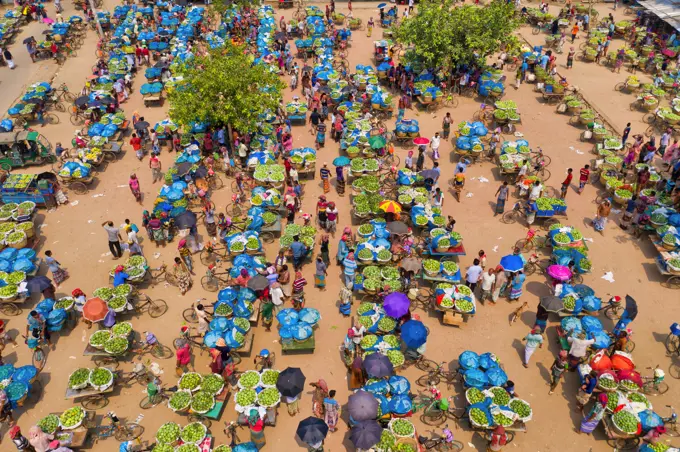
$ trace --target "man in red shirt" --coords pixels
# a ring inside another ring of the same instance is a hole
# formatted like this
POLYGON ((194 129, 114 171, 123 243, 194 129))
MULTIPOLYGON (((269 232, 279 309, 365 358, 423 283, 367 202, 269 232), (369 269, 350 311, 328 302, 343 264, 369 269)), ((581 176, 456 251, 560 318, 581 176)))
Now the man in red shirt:
POLYGON ((573 173, 572 175, 573 169, 569 167, 567 176, 563 182, 561 188, 561 193, 560 197, 561 199, 565 199, 568 190, 570 185, 573 178, 573 173))
POLYGON ((137 159, 142 160, 143 156, 143 152, 141 142, 141 138, 136 135, 138 134, 134 133, 133 132, 130 142, 130 144, 135 152, 136 152, 137 159))
POLYGON ((580 169, 579 188, 578 193, 581 194, 585 186, 588 182, 590 173, 590 165, 586 164, 585 167, 580 169))
POLYGON ((141 49, 142 55, 146 65, 150 65, 150 56, 148 48, 145 46, 141 49))
POLYGON ((142 50, 138 43, 135 50, 135 54, 137 61, 137 65, 140 66, 142 62, 142 50))
POLYGON ((163 178, 161 171, 162 167, 160 161, 156 155, 152 153, 149 163, 149 167, 151 168, 152 172, 153 184, 158 180, 162 180, 163 178))

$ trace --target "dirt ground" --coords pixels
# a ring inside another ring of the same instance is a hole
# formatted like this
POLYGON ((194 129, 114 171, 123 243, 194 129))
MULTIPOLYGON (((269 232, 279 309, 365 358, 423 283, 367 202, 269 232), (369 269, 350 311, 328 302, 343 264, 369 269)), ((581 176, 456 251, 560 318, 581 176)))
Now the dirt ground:
MULTIPOLYGON (((549 368, 558 350, 555 328, 558 318, 551 318, 545 346, 534 355, 528 370, 521 366, 522 342, 534 320, 539 297, 549 294, 544 276, 528 277, 523 298, 530 307, 512 327, 507 323, 517 304, 480 305, 476 316, 461 328, 444 326, 436 313, 418 312, 431 331, 426 357, 454 364, 461 351, 493 352, 500 358, 520 397, 530 402, 535 413, 526 433, 518 435, 508 450, 565 451, 608 451, 604 433, 600 427, 592 437, 575 433, 581 418, 575 404, 578 376, 569 373, 554 395, 548 396, 549 368)), ((152 184, 148 160, 138 162, 126 141, 124 158, 101 169, 86 196, 68 192, 70 204, 51 211, 39 210, 37 220, 41 225, 40 257, 50 249, 71 275, 58 289, 58 295, 67 295, 78 286, 87 294, 108 283, 108 272, 113 264, 100 223, 111 219, 117 226, 127 218, 140 225, 142 209, 150 209, 161 183, 152 184), (131 172, 137 173, 144 194, 143 207, 135 203, 126 185, 131 172)), ((656 364, 667 370, 670 363, 663 345, 670 323, 680 318, 678 294, 659 285, 663 281, 654 264, 655 251, 648 239, 636 240, 616 226, 621 213, 614 214, 604 235, 594 232, 590 224, 595 212, 599 186, 589 186, 579 196, 572 185, 567 197, 568 217, 563 223, 579 227, 588 241, 594 271, 584 279, 605 300, 614 295, 631 295, 639 302, 640 314, 632 326, 637 347, 634 356, 639 370, 646 376, 656 364), (614 284, 600 277, 606 272, 613 272, 614 284)), ((265 347, 277 353, 276 368, 300 367, 310 383, 322 377, 338 392, 337 399, 343 406, 348 398, 347 376, 338 351, 350 322, 339 314, 337 307, 341 270, 333 261, 324 293, 313 287, 313 265, 304 266, 304 274, 309 282, 307 304, 320 310, 323 318, 316 333, 317 350, 312 354, 281 356, 277 333, 256 327, 252 356, 265 347)), ((493 214, 496 190, 501 182, 495 166, 487 162, 469 167, 465 195, 459 203, 446 191, 443 213, 455 217, 468 254, 459 261, 462 267, 470 265, 478 250, 485 249, 489 265, 495 265, 527 231, 521 224, 503 225, 493 214)), ((568 116, 556 113, 554 105, 544 104, 531 85, 522 85, 518 91, 511 87, 515 74, 508 72, 506 99, 517 101, 523 122, 518 128, 533 148, 540 147, 552 157, 550 186, 558 188, 569 167, 576 172, 593 158, 592 144, 580 142, 581 129, 568 124, 568 116)), ((91 331, 81 325, 56 335, 56 346, 49 351, 47 366, 39 377, 45 389, 42 395, 14 412, 24 432, 45 414, 71 407, 74 401, 63 399, 69 374, 77 367, 94 365, 82 352, 91 331)), ((5 111, 30 83, 56 75, 54 85, 65 81, 71 90, 80 90, 95 60, 96 35, 91 32, 77 56, 58 69, 51 62, 31 64, 21 42, 29 34, 39 35, 42 25, 35 24, 26 28, 11 48, 19 68, 12 72, 6 67, 0 68, 0 110, 5 111)), ((621 131, 627 122, 633 122, 633 134, 643 132, 642 113, 628 110, 632 97, 613 91, 614 85, 626 77, 625 69, 614 75, 605 68, 577 60, 572 71, 565 70, 566 52, 558 58, 560 69, 621 131)), ((171 345, 183 321, 180 313, 198 299, 215 300, 215 294, 204 291, 198 282, 206 269, 195 255, 196 271, 193 288, 184 297, 172 286, 142 287, 143 292, 166 301, 170 310, 161 318, 120 316, 118 320, 131 320, 136 331, 153 331, 163 344, 171 345)), ((146 429, 143 439, 152 441, 157 428, 169 419, 186 425, 187 419, 162 406, 143 412, 137 405, 144 395, 142 386, 115 389, 106 408, 98 411, 98 420, 109 410, 130 421, 144 415, 141 423, 146 429)), ((298 422, 311 414, 311 387, 307 387, 301 402, 301 413, 291 419, 282 406, 276 428, 266 428, 267 450, 301 449, 303 445, 294 434, 298 422)), ((365 32, 354 32, 349 54, 349 65, 374 64, 372 40, 381 39, 381 28, 375 28, 370 39, 365 32)), ((144 108, 139 91, 144 76, 139 73, 134 82, 134 93, 123 106, 129 118, 137 110, 152 124, 166 117, 167 106, 144 108)), ((177 254, 175 241, 160 249, 143 239, 143 251, 153 268, 170 263, 177 254)), ((59 114, 60 124, 37 129, 53 143, 61 141, 67 148, 74 131, 67 114, 59 114)), ((410 110, 405 117, 419 119, 422 136, 430 137, 440 129, 445 108, 431 114, 410 110)), ((352 450, 344 415, 338 432, 328 436, 326 450, 352 450)), ((443 186, 447 187, 456 161, 450 141, 440 148, 443 186)), ((322 191, 318 176, 306 183, 302 211, 313 213, 317 197, 322 191)), ((680 388, 669 376, 670 392, 652 400, 659 414, 668 415, 667 405, 680 398, 680 388)), ((481 100, 461 98, 459 107, 450 110, 455 122, 471 119, 481 100)), ((481 438, 466 427, 454 427, 455 436, 473 450, 485 450, 481 438)), ((337 203, 340 213, 339 227, 350 225, 350 196, 339 197, 332 189, 329 199, 337 203)), ((6 349, 5 361, 19 365, 30 363, 30 351, 23 345, 6 349)), ((24 305, 24 314, 7 319, 11 334, 24 334, 25 316, 38 301, 35 297, 24 305)), ((221 422, 236 419, 231 400, 221 419, 210 428, 218 444, 226 441, 221 422)), ((314 138, 306 125, 293 127, 295 147, 312 146, 314 138)), ((374 3, 354 3, 354 15, 364 19, 380 17, 374 3)), ((161 361, 163 384, 170 386, 176 384, 173 359, 161 361)), ((330 161, 339 154, 338 146, 330 139, 319 153, 319 162, 330 161)), ((230 201, 230 188, 215 192, 213 199, 221 212, 230 201)), ((456 397, 456 406, 465 404, 461 387, 439 389, 456 397)), ((208 357, 195 355, 193 365, 199 372, 207 372, 208 357)), ((93 446, 98 451, 118 450, 114 439, 108 439, 93 446)), ((520 31, 531 43, 541 43, 543 35, 533 36, 529 27, 520 31)), ((175 157, 164 150, 160 156, 164 169, 170 167, 175 157)), ((610 13, 612 4, 596 4, 601 16, 610 13)), ((403 373, 414 382, 421 372, 413 368, 403 373)), ((278 248, 277 242, 267 247, 267 257, 273 259, 278 248)), ((421 435, 431 430, 414 417, 421 435)), ((331 255, 335 256, 338 236, 331 239, 331 255)), ((132 358, 120 366, 128 372, 133 366, 132 358)), ((64 3, 64 18, 71 14, 72 5, 64 3)), ((246 441, 249 432, 240 429, 239 437, 246 441)), ((402 162, 408 149, 397 148, 402 162)), ((242 370, 254 367, 244 358, 242 370)), ((612 323, 602 316, 603 325, 611 329, 612 323)), ((295 93, 285 89, 286 102, 295 93)), ((344 2, 336 8, 346 13, 344 2)), ((113 11, 113 1, 104 2, 113 11)), ((282 14, 290 19, 291 9, 282 14)))

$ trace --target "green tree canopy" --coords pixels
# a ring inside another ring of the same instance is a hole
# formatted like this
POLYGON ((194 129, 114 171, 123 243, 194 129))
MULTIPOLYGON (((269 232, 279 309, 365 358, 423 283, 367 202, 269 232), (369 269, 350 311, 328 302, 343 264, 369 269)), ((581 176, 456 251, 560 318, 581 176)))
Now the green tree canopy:
POLYGON ((208 56, 195 58, 178 69, 178 74, 184 78, 168 95, 170 103, 170 117, 177 123, 185 127, 195 121, 229 125, 239 130, 250 131, 255 129, 259 115, 268 111, 275 111, 281 98, 281 91, 285 86, 276 74, 269 71, 268 66, 252 64, 252 57, 245 54, 243 48, 227 43, 224 48, 211 51, 208 56))
POLYGON ((481 7, 470 5, 455 6, 454 0, 422 0, 418 7, 417 14, 403 21, 396 30, 395 37, 398 42, 414 48, 407 53, 407 59, 421 61, 429 67, 444 67, 459 63, 483 62, 486 57, 499 50, 500 46, 517 28, 519 24, 515 17, 514 3, 508 3, 502 0, 494 0, 488 5, 481 7))

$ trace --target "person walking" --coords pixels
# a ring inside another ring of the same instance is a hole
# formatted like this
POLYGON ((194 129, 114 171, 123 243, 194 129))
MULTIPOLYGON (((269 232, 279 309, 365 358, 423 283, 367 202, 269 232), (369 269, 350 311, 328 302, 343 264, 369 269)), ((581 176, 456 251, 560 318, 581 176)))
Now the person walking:
POLYGON ((323 291, 325 291, 327 271, 327 266, 324 262, 321 255, 317 256, 315 273, 314 277, 315 283, 315 287, 319 288, 323 291))
POLYGON ((5 61, 10 69, 15 69, 16 65, 13 60, 13 57, 11 53, 8 48, 7 49, 6 47, 2 49, 2 55, 5 61))
POLYGON ((328 164, 324 162, 323 166, 320 171, 320 176, 322 180, 323 188, 324 193, 328 193, 330 190, 330 181, 331 173, 329 169, 328 168, 328 164))
POLYGON ((312 411, 314 416, 318 418, 324 418, 324 400, 328 397, 329 393, 327 384, 324 379, 320 379, 316 382, 311 383, 311 385, 314 389, 312 399, 312 411))
POLYGON ((535 328, 522 340, 526 342, 524 353, 524 357, 523 366, 527 369, 531 357, 537 348, 542 348, 543 342, 544 340, 542 335, 535 328))
POLYGON ((499 265, 495 269, 495 274, 496 278, 493 286, 493 290, 491 300, 494 303, 496 303, 498 299, 504 292, 507 286, 508 282, 508 278, 505 271, 503 267, 499 265))
POLYGON ((590 166, 591 165, 587 164, 582 168, 580 169, 579 178, 579 188, 578 192, 580 195, 583 191, 586 184, 588 183, 590 175, 590 166))
POLYGON ((435 132, 435 133, 430 142, 430 146, 432 150, 432 159, 436 162, 440 157, 439 150, 441 139, 439 135, 439 132, 435 132))
POLYGON ((511 282, 511 290, 509 298, 512 301, 518 301, 521 296, 523 292, 523 284, 526 278, 521 269, 514 277, 511 282))
POLYGON ((573 27, 572 26, 571 37, 571 43, 573 44, 576 38, 579 31, 579 28, 578 23, 575 23, 573 27))
POLYGON ((44 252, 46 256, 45 262, 52 274, 53 280, 57 287, 65 280, 69 277, 69 276, 65 269, 61 268, 61 264, 57 260, 52 257, 52 251, 48 250, 44 252))
POLYGON ((424 154, 426 148, 422 145, 418 147, 418 152, 419 152, 416 163, 416 172, 419 172, 423 170, 425 157, 424 154))
POLYGON ((570 47, 570 49, 567 56, 567 61, 566 65, 567 69, 571 69, 573 67, 573 63, 575 55, 575 52, 574 47, 570 47))
POLYGON ((109 220, 102 223, 102 226, 106 231, 108 235, 108 243, 110 251, 113 255, 113 259, 119 259, 122 255, 122 250, 120 242, 121 241, 121 237, 119 229, 114 226, 113 222, 109 220))
POLYGON ((466 285, 472 290, 473 294, 483 271, 482 267, 481 267, 479 259, 474 259, 473 265, 468 268, 466 274, 466 285))
POLYGON ((162 181, 163 177, 161 172, 162 168, 161 162, 157 155, 152 154, 149 161, 149 166, 152 172, 152 183, 156 183, 157 180, 162 181))
POLYGON ((509 192, 508 182, 504 181, 502 185, 498 189, 496 193, 497 199, 494 216, 504 213, 505 204, 508 198, 509 192))
POLYGON ((177 349, 176 354, 176 374, 179 376, 188 371, 188 366, 191 361, 191 347, 189 342, 185 342, 181 347, 177 349))
POLYGON ((335 432, 337 429, 337 424, 339 419, 340 411, 340 407, 338 403, 335 399, 336 390, 330 390, 327 397, 325 398, 323 403, 324 409, 324 421, 328 426, 330 432, 335 432))
POLYGON ((178 244, 178 249, 180 256, 191 274, 194 275, 193 268, 193 262, 190 249, 188 248, 186 239, 181 239, 178 244))
POLYGON ((345 284, 348 289, 352 289, 353 287, 356 269, 357 269, 357 264, 354 256, 354 252, 350 251, 347 256, 342 262, 344 269, 344 274, 345 284))
POLYGON ((604 235, 606 224, 609 216, 611 212, 611 205, 608 199, 605 199, 598 207, 597 211, 597 215, 593 222, 594 229, 604 235))
POLYGON ((574 169, 570 168, 567 171, 567 175, 565 179, 562 183, 560 193, 560 199, 565 199, 572 180, 573 178, 573 170, 574 169))
POLYGON ((625 150, 626 142, 628 140, 631 130, 631 124, 629 121, 624 129, 622 136, 622 144, 625 150))
POLYGON ((451 126, 453 119, 451 116, 450 112, 447 112, 445 116, 442 121, 442 136, 444 140, 448 140, 449 139, 451 126))
POLYGON ((483 303, 487 299, 492 299, 492 292, 496 279, 495 268, 490 268, 480 276, 482 281, 481 288, 482 292, 479 300, 483 303))
POLYGON ((549 395, 553 394, 563 374, 566 370, 568 365, 567 358, 567 350, 560 350, 558 356, 553 363, 550 369, 551 371, 551 379, 549 395))

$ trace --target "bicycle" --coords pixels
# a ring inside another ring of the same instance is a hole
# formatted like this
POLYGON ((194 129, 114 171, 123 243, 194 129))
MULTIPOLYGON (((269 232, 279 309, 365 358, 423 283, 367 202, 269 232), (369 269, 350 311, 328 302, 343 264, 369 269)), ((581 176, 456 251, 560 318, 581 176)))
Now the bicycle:
POLYGON ((426 375, 420 377, 415 381, 419 386, 428 387, 438 385, 442 379, 444 379, 449 389, 453 386, 458 376, 458 371, 448 371, 442 370, 447 362, 442 362, 436 366, 434 370, 429 370, 426 375))
POLYGON ((665 377, 665 374, 658 365, 653 368, 648 366, 647 369, 653 370, 653 376, 651 377, 642 376, 643 382, 641 390, 644 394, 649 395, 661 395, 665 393, 669 390, 669 386, 663 381, 665 377))
POLYGON ((440 406, 441 401, 435 397, 420 392, 413 400, 413 411, 414 413, 423 408, 423 412, 420 416, 420 420, 426 425, 437 426, 445 422, 447 417, 447 411, 442 410, 440 406))
POLYGON ((249 176, 246 176, 242 178, 240 186, 237 180, 234 180, 231 185, 232 191, 234 193, 241 192, 239 193, 245 194, 246 191, 250 192, 256 187, 260 185, 258 181, 249 176))
POLYGON ((136 364, 133 368, 131 372, 118 371, 116 377, 116 378, 121 384, 128 385, 133 382, 135 382, 143 386, 145 386, 153 380, 153 376, 146 366, 146 365, 140 362, 136 364))
MULTIPOLYGON (((190 308, 186 308, 182 313, 184 320, 189 323, 194 324, 198 323, 198 318, 194 309, 195 304, 201 304, 202 301, 206 301, 206 298, 201 298, 196 300, 194 304, 190 308)), ((214 316, 214 305, 210 306, 203 305, 204 312, 209 316, 214 316), (213 312, 208 311, 213 309, 213 312)))
POLYGON ((480 109, 475 112, 472 117, 474 121, 479 121, 488 124, 494 119, 494 115, 495 107, 491 105, 481 104, 480 109))
POLYGON ((43 350, 42 345, 46 343, 45 339, 41 335, 41 338, 36 340, 34 338, 35 343, 31 342, 30 345, 27 337, 22 335, 29 347, 33 349, 32 360, 32 365, 37 368, 39 373, 44 367, 46 363, 47 359, 47 355, 46 350, 43 350))
POLYGON ((145 309, 151 318, 158 318, 167 312, 168 306, 166 302, 162 299, 158 299, 154 300, 144 293, 138 292, 136 290, 132 293, 136 300, 136 301, 133 305, 136 312, 141 312, 145 309))
POLYGON ((680 354, 680 324, 674 322, 670 327, 670 332, 667 337, 664 343, 667 351, 667 355, 680 354))
POLYGON ((139 354, 141 356, 148 353, 156 358, 161 359, 168 359, 175 355, 170 348, 161 344, 161 343, 157 341, 152 344, 148 344, 145 342, 140 341, 132 344, 132 351, 139 354))
POLYGON ((206 274, 201 279, 201 286, 206 290, 212 292, 216 292, 220 289, 225 287, 229 285, 231 278, 228 270, 223 272, 215 272, 216 264, 211 264, 206 270, 206 274), (224 275, 226 277, 221 277, 224 275))
POLYGON ((676 413, 674 408, 670 405, 665 406, 670 409, 671 413, 670 417, 662 417, 662 420, 666 429, 666 434, 672 437, 676 437, 680 436, 680 431, 678 430, 678 426, 677 421, 678 417, 676 413))
POLYGON ((224 432, 230 439, 230 446, 233 450, 236 445, 240 441, 236 433, 236 429, 240 426, 233 421, 229 423, 225 423, 225 427, 224 432))
POLYGON ((158 405, 171 398, 171 395, 166 392, 175 392, 161 387, 157 387, 157 391, 154 395, 147 394, 139 403, 139 407, 145 410, 153 408, 158 405))
POLYGON ((227 214, 231 217, 241 217, 242 214, 248 210, 244 205, 246 201, 246 196, 244 192, 235 192, 232 196, 232 202, 226 206, 225 210, 227 214))
MULTIPOLYGON (((201 334, 193 335, 191 333, 193 327, 183 326, 180 331, 181 336, 173 341, 173 345, 176 350, 183 346, 186 341, 192 346, 198 347, 200 349, 200 353, 202 356, 204 350, 209 349, 203 343, 196 340, 198 338, 202 338, 201 334)), ((232 349, 230 352, 230 355, 235 365, 237 365, 242 361, 241 357, 238 352, 232 349)))
POLYGON ((157 268, 151 268, 147 271, 147 275, 144 279, 148 279, 152 286, 153 287, 160 283, 165 282, 169 283, 170 285, 177 286, 178 284, 175 276, 167 271, 167 266, 168 265, 164 264, 157 268))
POLYGON ((446 424, 442 431, 442 435, 438 435, 433 431, 429 431, 433 435, 432 437, 418 436, 418 442, 425 447, 426 450, 449 451, 455 450, 459 451, 464 449, 464 446, 462 442, 455 440, 453 434, 446 424))
POLYGON ((548 166, 549 166, 551 162, 551 158, 543 152, 542 148, 538 147, 537 146, 536 150, 530 150, 530 154, 532 162, 533 161, 543 161, 543 165, 547 167, 548 166))
POLYGON ((530 251, 535 248, 539 250, 542 248, 546 248, 550 247, 550 239, 547 235, 545 236, 539 236, 536 230, 529 228, 525 239, 520 239, 515 243, 514 248, 518 249, 522 252, 526 252, 530 251))
POLYGON ((255 370, 260 371, 267 369, 272 369, 274 365, 276 360, 276 356, 275 352, 270 352, 267 356, 258 355, 254 358, 253 362, 255 366, 255 370))
POLYGON ((228 250, 225 245, 216 244, 210 240, 203 249, 200 254, 200 259, 203 264, 207 266, 215 265, 221 261, 227 259, 228 255, 228 250))
POLYGON ((101 425, 95 429, 94 435, 95 433, 94 441, 97 442, 101 439, 105 439, 112 436, 117 440, 121 442, 134 440, 140 437, 144 431, 144 427, 136 423, 129 423, 119 420, 119 419, 114 412, 108 412, 105 416, 105 420, 110 420, 110 425, 101 425))

